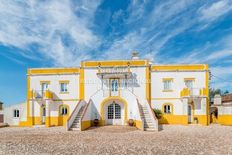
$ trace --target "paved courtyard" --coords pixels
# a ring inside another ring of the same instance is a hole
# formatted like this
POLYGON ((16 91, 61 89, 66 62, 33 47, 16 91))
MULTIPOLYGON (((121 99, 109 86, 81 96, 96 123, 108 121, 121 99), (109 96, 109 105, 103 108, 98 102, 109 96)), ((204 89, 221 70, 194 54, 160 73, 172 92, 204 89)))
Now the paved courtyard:
POLYGON ((165 125, 160 132, 143 132, 131 127, 109 126, 94 128, 82 132, 76 131, 71 131, 67 132, 64 127, 42 128, 22 128, 16 127, 0 128, 0 154, 68 154, 141 154, 197 154, 195 155, 204 154, 221 154, 219 155, 228 154, 232 154, 232 127, 216 125, 211 125, 207 127, 191 125, 189 126, 177 126, 165 125))

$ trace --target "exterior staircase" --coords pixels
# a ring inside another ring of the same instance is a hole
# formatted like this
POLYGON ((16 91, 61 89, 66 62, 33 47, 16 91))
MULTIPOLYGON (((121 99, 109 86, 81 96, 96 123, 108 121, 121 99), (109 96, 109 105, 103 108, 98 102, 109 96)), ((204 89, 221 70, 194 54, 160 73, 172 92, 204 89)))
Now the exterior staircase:
POLYGON ((79 130, 80 132, 81 128, 81 120, 85 107, 86 106, 82 106, 79 111, 75 118, 73 123, 70 129, 71 130, 79 130))
POLYGON ((144 121, 144 130, 147 131, 157 131, 156 126, 158 125, 154 123, 152 119, 155 119, 150 117, 152 117, 149 113, 147 106, 143 105, 140 105, 141 117, 144 121))

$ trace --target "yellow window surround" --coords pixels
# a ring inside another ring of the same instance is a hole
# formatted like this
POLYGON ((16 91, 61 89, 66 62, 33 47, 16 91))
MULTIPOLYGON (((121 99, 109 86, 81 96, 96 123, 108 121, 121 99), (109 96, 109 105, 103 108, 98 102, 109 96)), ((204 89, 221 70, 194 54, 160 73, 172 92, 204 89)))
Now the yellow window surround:
POLYGON ((68 90, 67 92, 64 92, 60 91, 60 94, 69 94, 68 90))
POLYGON ((64 83, 68 84, 69 82, 69 80, 60 80, 59 83, 64 83))
POLYGON ((184 78, 184 81, 195 81, 195 78, 184 78))
POLYGON ((163 92, 173 92, 175 90, 163 90, 163 92))
POLYGON ((64 116, 68 115, 69 117, 69 109, 70 111, 69 105, 63 104, 59 106, 59 114, 60 116, 64 116), (63 115, 62 114, 62 108, 67 108, 67 114, 63 115))
POLYGON ((173 114, 173 104, 171 103, 164 103, 162 106, 162 112, 167 115, 173 114), (171 110, 171 113, 165 113, 164 110, 165 110, 164 107, 166 106, 170 106, 171 110))
POLYGON ((164 78, 161 80, 166 81, 173 81, 173 78, 164 78))
POLYGON ((48 81, 40 81, 40 84, 47 83, 45 84, 50 84, 52 82, 48 81))

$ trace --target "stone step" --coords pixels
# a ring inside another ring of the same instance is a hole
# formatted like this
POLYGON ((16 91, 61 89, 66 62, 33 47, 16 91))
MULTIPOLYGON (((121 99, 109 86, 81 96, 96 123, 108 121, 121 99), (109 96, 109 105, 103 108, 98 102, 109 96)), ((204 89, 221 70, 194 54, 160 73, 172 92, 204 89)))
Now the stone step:
POLYGON ((81 126, 77 125, 72 125, 71 129, 72 128, 79 128, 81 126))
POLYGON ((145 131, 156 131, 156 129, 154 128, 144 128, 145 131))
POLYGON ((80 131, 80 128, 70 128, 71 132, 72 131, 76 130, 74 131, 80 131))

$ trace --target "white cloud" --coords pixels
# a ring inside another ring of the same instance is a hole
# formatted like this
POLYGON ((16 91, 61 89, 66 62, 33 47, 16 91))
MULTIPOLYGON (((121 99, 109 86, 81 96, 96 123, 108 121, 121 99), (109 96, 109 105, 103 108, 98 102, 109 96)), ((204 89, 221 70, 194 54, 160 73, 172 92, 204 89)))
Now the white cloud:
POLYGON ((48 1, 43 1, 32 0, 28 1, 1 1, 0 6, 0 44, 16 47, 23 50, 20 54, 31 58, 36 53, 30 49, 30 45, 38 45, 38 53, 51 61, 54 65, 63 66, 77 65, 83 58, 90 57, 88 52, 99 46, 100 40, 91 29, 95 12, 100 2, 99 0, 85 1, 78 1, 73 4, 70 0, 58 1, 54 0, 48 1), (65 45, 65 39, 68 39, 69 44, 65 45))
POLYGON ((209 6, 210 7, 206 6, 203 7, 199 10, 201 14, 201 18, 200 19, 204 21, 206 20, 207 21, 212 21, 227 13, 232 10, 232 2, 229 0, 219 0, 221 1, 217 1, 209 6))

